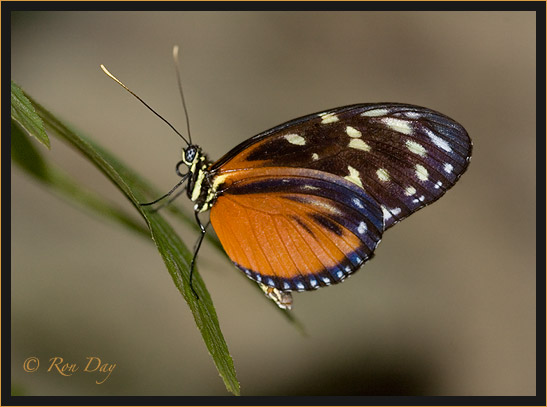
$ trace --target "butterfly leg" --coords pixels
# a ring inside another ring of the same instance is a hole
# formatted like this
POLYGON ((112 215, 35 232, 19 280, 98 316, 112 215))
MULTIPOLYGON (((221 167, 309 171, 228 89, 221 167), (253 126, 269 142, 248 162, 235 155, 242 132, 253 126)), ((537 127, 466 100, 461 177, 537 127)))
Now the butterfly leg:
MULTIPOLYGON (((159 198, 151 202, 143 203, 138 204, 141 206, 149 206, 154 204, 168 197, 186 181, 189 175, 189 172, 188 174, 184 174, 180 181, 170 190, 170 191, 159 198)), ((179 196, 181 192, 180 192, 175 195, 175 197, 179 196)), ((170 199, 169 203, 172 201, 170 199)), ((184 191, 184 187, 182 191, 184 191)))
POLYGON ((186 185, 172 197, 168 200, 169 201, 164 202, 153 210, 153 212, 156 212, 160 210, 169 205, 183 193, 187 190, 186 189, 187 185, 186 185))
POLYGON ((193 287, 192 282, 196 258, 200 248, 202 242, 205 236, 207 228, 210 222, 204 226, 199 218, 198 211, 194 212, 196 221, 200 229, 201 233, 195 245, 193 257, 191 263, 190 272, 190 276, 189 280, 190 288, 198 300, 199 296, 193 287))
MULTIPOLYGON (((181 183, 185 181, 189 177, 188 173, 183 173, 179 170, 181 165, 186 165, 184 161, 182 160, 177 163, 176 168, 176 174, 182 178, 177 185, 167 194, 163 196, 160 200, 167 197, 171 195, 174 190, 179 187, 181 183)), ((184 193, 187 187, 187 183, 185 186, 166 202, 157 207, 154 211, 155 212, 170 204, 183 193, 184 193)), ((153 202, 157 202, 157 200, 153 202)))

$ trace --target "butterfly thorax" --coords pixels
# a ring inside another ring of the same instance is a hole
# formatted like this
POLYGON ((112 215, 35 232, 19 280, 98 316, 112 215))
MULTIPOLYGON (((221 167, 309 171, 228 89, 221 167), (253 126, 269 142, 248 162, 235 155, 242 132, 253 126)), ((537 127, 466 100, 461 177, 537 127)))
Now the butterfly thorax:
POLYGON ((195 202, 194 209, 197 212, 203 212, 210 209, 216 198, 216 194, 212 187, 210 180, 210 175, 208 169, 211 163, 198 145, 191 145, 182 151, 182 157, 183 161, 188 167, 188 173, 187 194, 190 200, 195 202))

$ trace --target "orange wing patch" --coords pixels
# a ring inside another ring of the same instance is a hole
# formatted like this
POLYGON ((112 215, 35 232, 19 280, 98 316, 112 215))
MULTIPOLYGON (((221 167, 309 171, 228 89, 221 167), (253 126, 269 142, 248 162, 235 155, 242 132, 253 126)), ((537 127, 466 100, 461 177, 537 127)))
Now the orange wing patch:
POLYGON ((318 171, 287 168, 270 168, 261 172, 254 170, 252 178, 246 178, 247 171, 232 172, 228 186, 217 199, 211 211, 211 222, 221 242, 232 261, 253 280, 284 291, 309 290, 339 282, 356 270, 370 257, 380 239, 383 225, 382 212, 377 203, 368 197, 363 190, 348 182, 336 177, 318 171))

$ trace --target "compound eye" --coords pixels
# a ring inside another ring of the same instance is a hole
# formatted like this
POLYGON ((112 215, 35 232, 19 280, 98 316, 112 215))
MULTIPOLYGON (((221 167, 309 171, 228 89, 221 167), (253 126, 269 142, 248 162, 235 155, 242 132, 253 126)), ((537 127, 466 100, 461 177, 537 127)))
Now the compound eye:
POLYGON ((196 155, 196 149, 191 147, 190 147, 186 150, 185 151, 185 161, 188 163, 194 162, 193 161, 196 155))

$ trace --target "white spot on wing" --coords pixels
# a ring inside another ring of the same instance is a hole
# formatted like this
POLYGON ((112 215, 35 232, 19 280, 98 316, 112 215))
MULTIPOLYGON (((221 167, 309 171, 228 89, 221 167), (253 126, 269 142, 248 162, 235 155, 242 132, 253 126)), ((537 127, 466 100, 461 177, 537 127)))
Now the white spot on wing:
POLYGON ((422 115, 418 114, 420 113, 409 111, 403 113, 404 115, 405 116, 412 119, 417 119, 422 115))
POLYGON ((322 277, 323 282, 327 285, 330 285, 331 283, 330 279, 327 277, 322 277))
POLYGON ((434 187, 437 189, 439 189, 443 184, 441 181, 437 181, 437 182, 434 187))
POLYGON ((414 195, 416 193, 416 189, 412 186, 410 186, 405 189, 405 195, 410 196, 414 195))
POLYGON ((359 225, 357 230, 359 234, 363 234, 367 231, 367 227, 365 223, 366 222, 361 221, 359 225))
POLYGON ((387 126, 394 131, 408 135, 410 135, 414 132, 408 121, 390 117, 387 117, 380 120, 387 126))
POLYGON ((429 177, 429 174, 426 168, 419 164, 416 164, 415 168, 416 168, 415 172, 418 179, 422 181, 427 181, 429 177))
POLYGON ((353 198, 352 201, 358 208, 363 209, 364 207, 361 201, 357 198, 353 198))
POLYGON ((358 130, 350 126, 347 126, 346 128, 346 132, 350 138, 351 137, 354 138, 358 138, 362 136, 362 133, 358 130))
POLYGON ((333 113, 329 113, 320 115, 322 118, 322 119, 321 123, 324 124, 333 123, 339 121, 338 117, 333 113))
POLYGON ((371 147, 365 142, 362 139, 356 138, 352 139, 351 139, 348 145, 351 148, 362 150, 367 152, 371 150, 371 147))
POLYGON ((435 134, 430 130, 426 128, 424 128, 425 133, 426 133, 433 143, 438 147, 447 152, 452 152, 452 150, 448 142, 435 134))
POLYGON ((446 164, 445 162, 444 167, 445 172, 450 173, 453 171, 453 166, 451 164, 447 163, 446 164))
POLYGON ((426 155, 426 149, 420 144, 412 140, 407 139, 405 143, 407 147, 411 152, 423 157, 426 155))
POLYGON ((313 153, 312 155, 312 159, 314 160, 318 160, 319 159, 319 155, 317 153, 313 153))
POLYGON ((301 136, 297 134, 288 134, 283 137, 289 142, 289 143, 297 145, 304 145, 306 144, 306 140, 301 136))
POLYGON ((301 291, 305 289, 304 285, 300 282, 297 282, 296 284, 297 290, 301 291))
POLYGON ((400 214, 401 212, 401 208, 397 207, 398 208, 389 209, 387 208, 383 205, 381 205, 382 213, 383 211, 383 216, 385 220, 388 220, 394 216, 396 216, 400 214))
POLYGON ((362 113, 361 116, 371 117, 384 116, 388 114, 388 110, 386 109, 374 109, 362 113))
POLYGON ((350 166, 348 166, 349 175, 345 177, 344 178, 353 183, 359 186, 359 187, 363 188, 363 186, 360 178, 359 177, 359 172, 354 168, 350 166))
POLYGON ((310 201, 309 203, 314 206, 322 208, 325 211, 327 211, 333 214, 340 215, 342 214, 342 212, 334 206, 327 203, 323 201, 310 201))
POLYGON ((390 176, 387 170, 383 169, 384 168, 379 168, 376 172, 377 175, 380 181, 385 182, 389 181, 390 180, 390 176))

